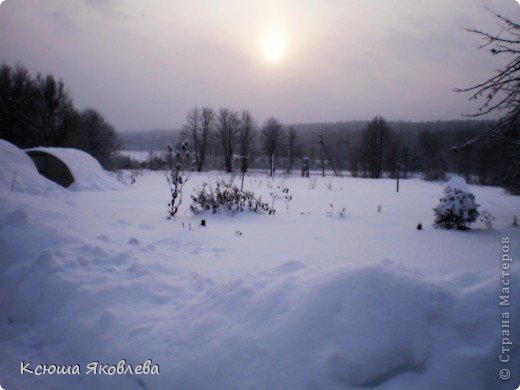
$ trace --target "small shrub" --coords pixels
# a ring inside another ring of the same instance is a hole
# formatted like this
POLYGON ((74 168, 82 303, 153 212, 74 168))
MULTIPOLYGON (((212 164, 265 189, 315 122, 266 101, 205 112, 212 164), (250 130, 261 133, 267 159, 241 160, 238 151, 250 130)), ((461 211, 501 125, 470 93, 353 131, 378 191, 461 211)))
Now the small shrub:
POLYGON ((190 208, 191 212, 196 215, 206 211, 213 213, 217 213, 224 210, 232 214, 246 210, 249 210, 256 213, 266 213, 273 215, 276 211, 266 203, 262 202, 260 198, 256 198, 253 192, 242 190, 231 182, 218 181, 214 189, 206 183, 203 183, 200 189, 195 192, 191 197, 192 201, 190 208))
POLYGON ((470 224, 476 221, 479 216, 478 205, 475 201, 474 195, 468 191, 464 181, 458 177, 454 177, 446 186, 444 190, 444 197, 440 199, 440 204, 434 209, 435 217, 434 226, 447 229, 468 230, 470 224))
POLYGON ((289 210, 289 203, 292 199, 292 195, 288 193, 290 188, 286 187, 283 183, 279 185, 271 192, 269 194, 271 197, 272 202, 271 203, 271 209, 275 210, 274 209, 275 202, 279 200, 283 200, 286 205, 287 210, 289 210))

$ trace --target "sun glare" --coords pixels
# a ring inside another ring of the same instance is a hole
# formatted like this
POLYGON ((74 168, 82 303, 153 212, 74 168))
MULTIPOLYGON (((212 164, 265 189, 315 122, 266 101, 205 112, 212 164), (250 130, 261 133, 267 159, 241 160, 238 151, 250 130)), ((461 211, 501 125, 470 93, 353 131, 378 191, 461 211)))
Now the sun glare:
POLYGON ((262 42, 262 52, 264 57, 266 61, 272 64, 276 64, 280 62, 283 58, 285 53, 285 40, 283 36, 280 32, 276 31, 271 31, 263 37, 262 42))

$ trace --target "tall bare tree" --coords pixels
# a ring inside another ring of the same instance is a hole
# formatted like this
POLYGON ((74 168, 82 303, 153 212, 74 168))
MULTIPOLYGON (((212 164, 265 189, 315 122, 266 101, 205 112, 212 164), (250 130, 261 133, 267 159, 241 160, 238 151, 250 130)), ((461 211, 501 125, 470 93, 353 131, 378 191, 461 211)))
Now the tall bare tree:
POLYGON ((43 138, 43 144, 47 146, 56 145, 64 146, 63 142, 67 136, 68 129, 65 126, 65 120, 68 114, 73 107, 72 100, 69 95, 62 80, 56 80, 53 75, 49 74, 44 77, 40 72, 37 76, 36 81, 42 98, 41 101, 42 114, 41 118, 43 122, 41 127, 44 129, 43 138))
POLYGON ((275 166, 276 152, 280 149, 284 139, 284 133, 283 128, 280 122, 276 118, 270 117, 265 123, 262 129, 261 134, 261 141, 263 149, 267 157, 270 162, 270 175, 272 175, 274 171, 275 166))
POLYGON ((79 148, 86 151, 94 157, 106 168, 110 168, 111 159, 116 151, 120 149, 121 145, 121 142, 115 130, 105 119, 100 113, 93 109, 88 108, 81 112, 81 123, 83 137, 83 141, 79 148))
POLYGON ((233 168, 233 157, 238 136, 240 121, 238 114, 234 111, 227 108, 220 108, 216 117, 216 137, 220 144, 224 161, 225 169, 228 172, 232 172, 233 168))
POLYGON ((249 160, 251 156, 251 149, 256 133, 256 124, 254 118, 248 110, 244 110, 241 114, 241 118, 239 130, 239 151, 241 159, 241 172, 247 172, 249 165, 249 160))
POLYGON ((194 108, 187 112, 186 117, 186 124, 184 125, 181 133, 185 137, 191 140, 193 147, 193 152, 197 171, 202 171, 206 158, 206 153, 210 135, 215 125, 215 113, 210 107, 203 107, 201 108, 194 108))
POLYGON ((439 143, 439 139, 435 137, 435 133, 428 131, 422 131, 418 137, 418 143, 417 147, 422 165, 423 178, 426 180, 441 180, 445 178, 446 164, 442 149, 439 143))
POLYGON ((497 122, 497 123, 479 136, 474 138, 459 146, 452 148, 455 152, 463 148, 469 148, 479 141, 492 139, 501 141, 503 145, 502 153, 506 153, 509 159, 508 168, 503 180, 506 187, 513 193, 520 194, 520 24, 508 18, 491 11, 498 19, 501 28, 499 33, 494 34, 471 28, 466 31, 479 35, 484 42, 479 48, 488 48, 493 55, 512 58, 507 64, 497 71, 494 76, 483 82, 468 88, 454 89, 458 92, 471 92, 470 100, 484 99, 477 113, 470 115, 477 117, 496 111, 501 111, 505 113, 497 122))
POLYGON ((382 166, 387 144, 390 136, 390 130, 384 118, 380 117, 375 117, 368 125, 362 134, 360 149, 361 155, 365 166, 365 170, 369 177, 374 178, 379 178, 382 174, 382 166))
POLYGON ((44 129, 42 125, 41 114, 42 112, 41 95, 35 80, 32 79, 28 69, 19 64, 14 69, 3 63, 0 67, 0 137, 5 139, 21 147, 29 147, 41 145, 43 142, 43 137, 44 129))

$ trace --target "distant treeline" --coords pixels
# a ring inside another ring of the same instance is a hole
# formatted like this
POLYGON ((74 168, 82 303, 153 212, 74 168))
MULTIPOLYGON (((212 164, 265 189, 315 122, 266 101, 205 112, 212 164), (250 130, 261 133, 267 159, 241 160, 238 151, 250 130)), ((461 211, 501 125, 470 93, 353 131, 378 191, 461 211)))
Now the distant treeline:
POLYGON ((311 169, 331 169, 338 172, 347 171, 354 176, 377 178, 382 177, 408 177, 419 172, 427 180, 442 179, 447 172, 463 175, 468 182, 503 186, 518 193, 518 183, 504 181, 505 173, 512 164, 513 155, 509 150, 511 146, 499 137, 472 144, 472 148, 464 148, 455 153, 451 149, 479 136, 495 124, 491 121, 387 122, 380 116, 368 121, 282 125, 276 118, 270 118, 260 126, 249 111, 237 111, 227 108, 217 110, 207 107, 193 108, 187 114, 183 129, 118 133, 95 109, 77 110, 63 82, 50 74, 32 77, 27 69, 21 65, 13 67, 3 64, 0 68, 0 137, 22 148, 41 146, 71 147, 86 151, 100 161, 105 168, 161 168, 161 157, 152 156, 143 164, 117 154, 118 149, 156 151, 164 150, 167 144, 176 145, 182 140, 188 140, 194 161, 193 168, 198 170, 217 169, 246 171, 250 168, 288 171, 299 170, 304 157, 309 157, 311 169))
POLYGON ((44 75, 39 73, 36 77, 32 77, 27 69, 21 65, 11 67, 3 63, 0 67, 0 137, 22 148, 26 148, 38 146, 71 147, 86 151, 100 161, 102 165, 108 168, 114 163, 115 152, 119 149, 120 143, 115 130, 103 117, 100 113, 91 108, 79 112, 75 107, 67 89, 62 80, 56 80, 52 74, 44 75))
MULTIPOLYGON (((273 117, 259 128, 253 120, 251 142, 247 151, 240 150, 242 128, 241 117, 245 114, 236 112, 236 129, 233 133, 234 159, 234 169, 242 169, 240 157, 248 156, 248 168, 269 169, 273 160, 276 169, 286 171, 299 170, 304 157, 309 157, 311 169, 335 169, 339 172, 347 171, 354 176, 367 177, 409 177, 417 173, 427 180, 443 179, 447 172, 464 176, 469 183, 509 186, 502 181, 510 161, 507 153, 503 153, 506 145, 498 139, 478 143, 467 149, 462 149, 455 153, 451 149, 477 137, 494 125, 495 121, 483 120, 439 121, 431 122, 387 122, 379 116, 370 121, 351 121, 343 122, 283 125, 276 141, 275 153, 269 148, 270 128, 279 124, 273 117)), ((188 111, 186 123, 182 130, 163 130, 128 132, 120 134, 125 150, 162 151, 168 143, 175 145, 182 140, 187 140, 195 154, 199 154, 203 127, 202 111, 206 109, 206 120, 209 124, 203 169, 226 169, 226 165, 219 130, 224 124, 219 113, 205 107, 188 111)), ((126 159, 125 167, 138 166, 160 169, 160 159, 155 155, 147 162, 139 164, 126 159)))

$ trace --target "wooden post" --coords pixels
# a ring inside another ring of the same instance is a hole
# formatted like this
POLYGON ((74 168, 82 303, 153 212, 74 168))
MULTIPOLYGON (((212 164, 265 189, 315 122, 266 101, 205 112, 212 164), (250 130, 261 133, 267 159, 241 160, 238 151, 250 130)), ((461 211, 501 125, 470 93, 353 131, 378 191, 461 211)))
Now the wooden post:
POLYGON ((242 156, 240 157, 241 161, 241 168, 242 174, 241 187, 241 191, 243 191, 244 180, 245 172, 244 166, 245 164, 246 159, 248 159, 248 156, 242 156))
POLYGON ((399 192, 399 187, 400 171, 400 163, 401 165, 400 161, 398 161, 397 166, 397 177, 396 188, 396 192, 399 192))
POLYGON ((330 157, 330 156, 327 150, 323 139, 323 135, 319 135, 319 142, 321 146, 320 153, 321 162, 322 166, 322 174, 324 178, 326 176, 325 175, 324 155, 326 156, 333 170, 335 176, 337 177, 339 176, 335 167, 334 163, 330 157))

